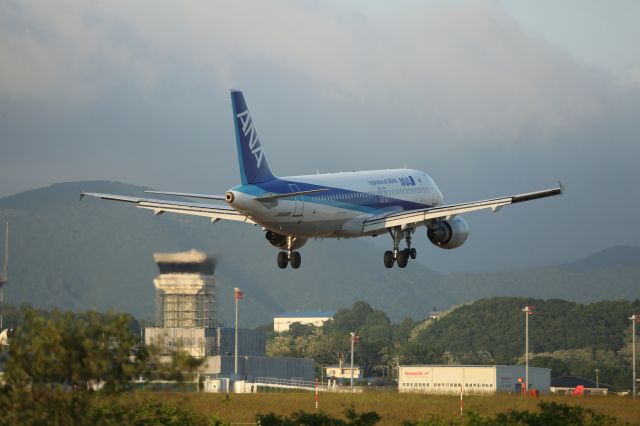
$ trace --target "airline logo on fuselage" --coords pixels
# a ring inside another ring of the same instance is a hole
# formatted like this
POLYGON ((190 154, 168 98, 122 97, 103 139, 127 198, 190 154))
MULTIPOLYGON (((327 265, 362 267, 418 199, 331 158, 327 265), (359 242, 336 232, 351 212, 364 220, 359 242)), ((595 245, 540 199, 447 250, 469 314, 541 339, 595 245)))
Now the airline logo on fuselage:
POLYGON ((400 176, 399 181, 402 186, 416 186, 415 180, 414 180, 412 176, 407 176, 409 177, 401 177, 400 176))
POLYGON ((256 165, 259 170, 264 154, 261 145, 258 138, 256 130, 250 115, 248 109, 236 115, 241 124, 243 134, 247 138, 248 142, 248 146, 251 152, 254 156, 256 160, 256 165))

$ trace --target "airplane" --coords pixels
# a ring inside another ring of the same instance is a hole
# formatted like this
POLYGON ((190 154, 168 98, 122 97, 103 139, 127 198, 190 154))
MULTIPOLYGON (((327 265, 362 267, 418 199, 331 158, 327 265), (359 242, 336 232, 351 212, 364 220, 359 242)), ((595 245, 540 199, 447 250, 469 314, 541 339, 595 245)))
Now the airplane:
POLYGON ((214 223, 223 219, 261 226, 269 243, 280 250, 277 256, 277 265, 284 270, 289 263, 294 270, 301 266, 300 248, 311 238, 350 238, 390 234, 393 248, 384 252, 383 263, 386 268, 397 266, 405 269, 409 260, 417 257, 417 250, 411 246, 413 234, 424 225, 429 242, 442 249, 454 249, 464 244, 469 234, 469 226, 460 214, 486 209, 496 212, 504 206, 558 195, 564 192, 563 184, 550 189, 478 201, 445 205, 442 193, 429 175, 419 170, 399 169, 348 172, 284 177, 277 177, 270 169, 264 148, 242 92, 231 89, 231 97, 241 183, 227 191, 225 195, 216 195, 162 191, 146 191, 147 193, 186 198, 185 202, 88 192, 80 195, 135 204, 139 208, 151 210, 156 214, 172 213, 207 217, 214 223), (206 202, 195 202, 187 199, 200 199, 206 202))

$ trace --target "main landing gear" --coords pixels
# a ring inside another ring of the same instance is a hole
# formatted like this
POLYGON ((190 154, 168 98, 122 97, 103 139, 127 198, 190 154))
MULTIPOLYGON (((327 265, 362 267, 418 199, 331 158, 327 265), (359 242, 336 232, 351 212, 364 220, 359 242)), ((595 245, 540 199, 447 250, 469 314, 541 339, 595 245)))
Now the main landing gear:
POLYGON ((301 256, 299 252, 292 250, 293 246, 293 241, 292 237, 287 237, 287 251, 279 251, 277 258, 277 263, 280 269, 285 269, 290 262, 292 268, 297 269, 301 266, 301 256))
POLYGON ((384 252, 384 266, 391 269, 396 262, 400 268, 404 268, 408 265, 409 258, 414 259, 417 257, 417 253, 416 249, 411 247, 411 235, 414 231, 414 229, 409 229, 403 230, 399 227, 393 228, 393 230, 389 229, 389 232, 393 240, 393 250, 384 252), (406 241, 406 248, 402 250, 398 248, 403 237, 406 241))
POLYGON ((285 251, 278 252, 277 261, 278 265, 281 269, 285 269, 290 262, 292 268, 296 269, 300 267, 301 263, 301 254, 297 251, 293 251, 289 252, 285 251))

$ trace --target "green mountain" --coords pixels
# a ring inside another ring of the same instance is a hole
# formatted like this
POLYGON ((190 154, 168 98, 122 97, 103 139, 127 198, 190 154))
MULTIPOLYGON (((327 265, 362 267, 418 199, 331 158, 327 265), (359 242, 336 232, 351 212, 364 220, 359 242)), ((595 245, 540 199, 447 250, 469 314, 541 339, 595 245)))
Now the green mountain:
POLYGON ((530 351, 534 353, 546 353, 564 350, 588 348, 619 351, 623 348, 630 326, 629 316, 640 308, 640 301, 602 301, 585 305, 558 299, 549 299, 545 300, 529 298, 497 297, 488 299, 483 299, 457 307, 422 329, 418 328, 415 334, 415 341, 426 341, 433 348, 439 347, 450 351, 455 357, 466 358, 483 351, 489 352, 494 360, 499 363, 511 363, 522 355, 525 337, 525 317, 521 309, 525 306, 534 306, 534 313, 530 317, 530 351))
POLYGON ((86 198, 78 203, 80 190, 121 194, 142 195, 143 188, 120 183, 99 181, 56 184, 49 187, 28 191, 0 199, 0 224, 7 220, 11 223, 10 283, 4 288, 7 303, 27 303, 41 307, 58 307, 79 310, 94 308, 100 310, 112 309, 129 312, 141 318, 153 319, 154 305, 153 279, 158 273, 152 258, 153 252, 198 249, 214 255, 218 258, 218 319, 229 325, 233 317, 232 288, 241 286, 247 295, 241 305, 241 320, 244 325, 251 326, 271 321, 273 315, 288 310, 335 310, 363 300, 388 313, 394 322, 406 316, 423 319, 434 305, 441 310, 458 303, 494 296, 554 297, 583 302, 620 298, 633 299, 640 297, 640 249, 620 247, 571 264, 519 271, 441 275, 414 261, 404 270, 383 268, 381 252, 363 239, 309 241, 303 250, 303 264, 300 270, 280 270, 275 263, 276 250, 268 244, 259 228, 241 224, 220 222, 212 225, 207 220, 167 214, 155 217, 150 212, 137 209, 130 205, 86 198))

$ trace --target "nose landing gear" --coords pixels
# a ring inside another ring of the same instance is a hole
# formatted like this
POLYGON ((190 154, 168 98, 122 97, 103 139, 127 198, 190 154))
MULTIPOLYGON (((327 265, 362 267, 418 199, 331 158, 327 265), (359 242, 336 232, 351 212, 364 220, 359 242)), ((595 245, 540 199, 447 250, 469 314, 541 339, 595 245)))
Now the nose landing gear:
POLYGON ((393 251, 385 251, 383 260, 386 268, 392 268, 395 262, 400 268, 404 268, 407 266, 409 258, 414 259, 417 257, 417 253, 416 249, 411 247, 411 235, 414 231, 414 229, 410 229, 402 230, 399 226, 392 229, 394 230, 389 229, 389 232, 393 240, 393 251), (407 248, 400 250, 399 247, 400 243, 403 238, 405 239, 407 248))

